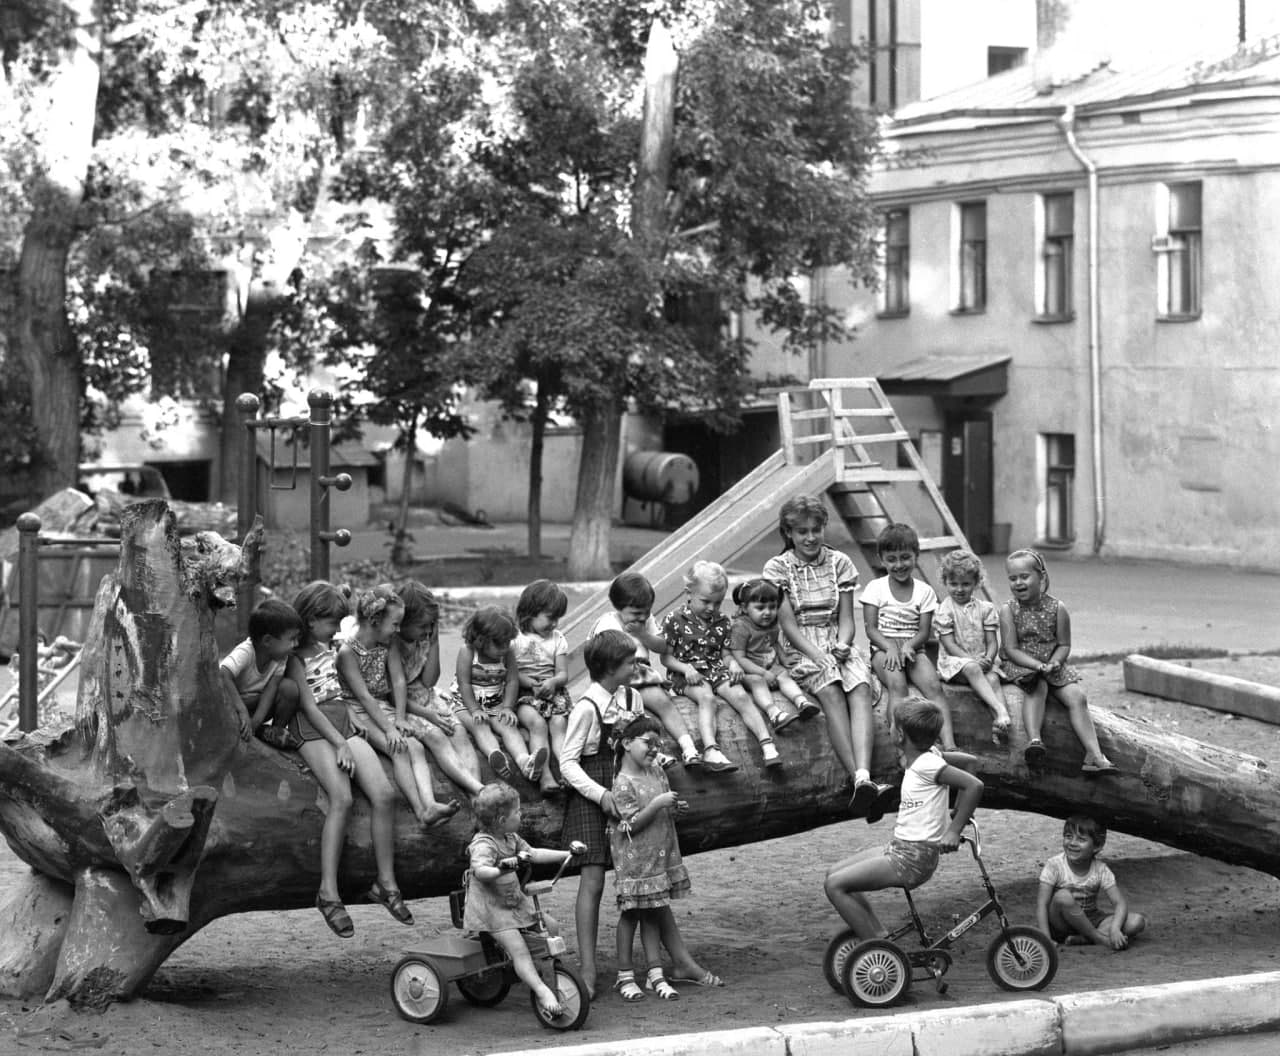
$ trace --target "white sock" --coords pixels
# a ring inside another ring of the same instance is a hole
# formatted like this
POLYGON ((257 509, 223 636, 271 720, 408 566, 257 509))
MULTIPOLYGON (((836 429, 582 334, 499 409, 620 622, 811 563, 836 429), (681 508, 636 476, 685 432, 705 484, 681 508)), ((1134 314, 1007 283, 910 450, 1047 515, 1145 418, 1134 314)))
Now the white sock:
POLYGON ((677 740, 682 752, 687 755, 693 754, 697 754, 696 746, 691 735, 686 733, 677 740))
POLYGON ((868 770, 864 769, 857 769, 854 776, 855 783, 869 782, 871 778, 868 770))

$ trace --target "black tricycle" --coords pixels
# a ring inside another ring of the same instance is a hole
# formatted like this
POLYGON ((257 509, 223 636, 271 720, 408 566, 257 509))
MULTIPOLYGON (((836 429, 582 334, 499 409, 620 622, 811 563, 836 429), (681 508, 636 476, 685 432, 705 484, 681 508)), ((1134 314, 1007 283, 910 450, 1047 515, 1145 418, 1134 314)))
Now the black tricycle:
POLYGON ((860 940, 851 929, 844 929, 830 942, 824 955, 823 972, 832 989, 845 994, 851 1002, 867 1007, 887 1007, 903 997, 913 981, 933 981, 939 993, 946 993, 947 983, 942 979, 952 964, 951 945, 990 914, 996 914, 1001 928, 986 950, 986 969, 997 986, 1010 991, 1043 990, 1053 979, 1059 966, 1056 945, 1037 927, 1010 924, 982 858, 978 825, 971 819, 960 842, 968 846, 979 869, 988 900, 935 941, 930 938, 909 891, 904 891, 911 919, 883 939, 860 940), (915 931, 924 949, 907 951, 901 947, 897 940, 915 931))

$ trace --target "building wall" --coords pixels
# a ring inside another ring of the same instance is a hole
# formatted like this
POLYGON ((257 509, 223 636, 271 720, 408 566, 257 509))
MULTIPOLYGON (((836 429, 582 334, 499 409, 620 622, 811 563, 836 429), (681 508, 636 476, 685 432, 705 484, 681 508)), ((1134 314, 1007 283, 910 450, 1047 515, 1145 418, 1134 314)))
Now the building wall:
MULTIPOLYGON (((1280 445, 1280 365, 1273 339, 1280 325, 1280 218, 1272 203, 1280 200, 1280 104, 1265 99, 1175 109, 1127 121, 1115 115, 1080 124, 1080 142, 1100 168, 1100 290, 1106 554, 1280 568, 1280 498, 1274 485, 1280 445), (1156 187, 1162 180, 1203 182, 1202 315, 1190 321, 1156 321, 1156 187)), ((890 170, 877 176, 872 189, 884 204, 909 206, 911 226, 911 312, 903 318, 876 318, 874 298, 832 278, 825 287, 860 329, 856 342, 828 350, 827 373, 876 374, 890 365, 932 353, 1010 354, 1009 393, 994 404, 995 520, 1012 522, 1014 544, 1037 541, 1042 469, 1037 463, 1037 436, 1048 431, 1075 434, 1075 553, 1089 554, 1094 532, 1087 291, 1088 207, 1084 176, 1051 123, 1037 127, 957 130, 914 144, 937 151, 928 170, 890 170), (1075 189, 1074 321, 1034 322, 1039 194, 1075 189), (988 303, 984 313, 962 316, 951 312, 952 212, 956 202, 978 199, 988 202, 988 303)), ((936 427, 918 399, 899 409, 910 430, 936 427)))

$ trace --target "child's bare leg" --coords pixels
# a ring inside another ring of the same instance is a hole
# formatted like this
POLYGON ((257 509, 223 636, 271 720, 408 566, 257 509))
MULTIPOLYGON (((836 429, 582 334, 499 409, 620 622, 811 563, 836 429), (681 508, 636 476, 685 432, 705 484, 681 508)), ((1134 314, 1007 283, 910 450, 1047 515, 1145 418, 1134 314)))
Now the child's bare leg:
POLYGON ((741 685, 764 716, 769 717, 775 708, 775 703, 772 691, 763 677, 755 674, 744 674, 741 685))
POLYGON ((299 702, 299 693, 297 685, 292 679, 282 678, 277 687, 274 703, 274 715, 272 721, 275 726, 283 728, 287 726, 297 710, 299 702))
POLYGON ((1074 682, 1063 686, 1050 688, 1049 693, 1067 708, 1069 720, 1077 737, 1085 751, 1085 762, 1096 763, 1109 763, 1100 746, 1092 719, 1087 706, 1087 696, 1081 687, 1074 682))
POLYGON ((538 784, 543 792, 558 790, 558 786, 547 765, 550 755, 550 740, 546 721, 535 707, 527 704, 518 705, 517 712, 521 725, 528 734, 529 744, 529 758, 522 767, 522 771, 531 782, 538 784))
POLYGON ((482 785, 480 778, 479 756, 477 752, 476 742, 472 738, 466 715, 453 714, 455 725, 452 733, 446 736, 460 766, 474 779, 477 785, 482 785))
POLYGON ((993 716, 992 727, 993 737, 999 740, 1007 735, 1011 722, 998 676, 992 671, 983 671, 979 663, 973 661, 965 663, 961 673, 978 697, 987 705, 993 716))
POLYGON ((772 742, 772 734, 766 719, 756 707, 751 698, 743 687, 723 681, 716 688, 716 695, 728 703, 738 713, 747 729, 754 735, 759 742, 772 742))
POLYGON ((337 765, 336 752, 326 740, 315 740, 303 742, 300 753, 324 789, 328 799, 328 807, 322 829, 319 896, 326 901, 340 901, 338 887, 338 868, 353 800, 350 778, 337 765))
POLYGON ((1042 678, 1036 680, 1035 685, 1029 690, 1023 687, 1023 720, 1028 739, 1032 741, 1040 741, 1047 695, 1047 685, 1042 678))
POLYGON ((478 778, 465 767, 455 750, 453 741, 442 729, 424 720, 420 725, 418 737, 444 774, 469 796, 473 796, 483 787, 478 778))
POLYGON ((855 780, 857 771, 870 771, 874 741, 874 708, 870 686, 863 682, 846 694, 852 742, 852 750, 855 767, 855 780))
POLYGON ((884 938, 888 933, 873 911, 869 901, 862 892, 901 886, 896 871, 887 855, 879 848, 869 848, 836 864, 827 874, 824 884, 824 892, 841 917, 860 939, 884 938))
POLYGON ((369 801, 371 810, 371 841, 373 846, 378 882, 385 891, 398 890, 394 869, 394 824, 395 790, 387 778, 376 751, 364 738, 352 737, 346 741, 355 761, 354 772, 355 780, 369 801))
POLYGON ((635 934, 637 930, 639 919, 635 910, 628 910, 620 913, 616 928, 616 959, 619 972, 630 971, 634 972, 634 963, 633 959, 635 934))
POLYGON ((683 761, 687 764, 698 759, 697 749, 690 731, 681 713, 668 695, 660 686, 646 686, 639 689, 644 706, 660 721, 671 737, 675 739, 681 750, 683 761))
POLYGON ((807 705, 811 705, 809 698, 790 675, 785 673, 779 673, 777 681, 777 688, 797 711, 807 705))
POLYGON ((645 910, 639 912, 639 923, 642 946, 647 964, 647 969, 660 968, 662 964, 661 955, 662 947, 660 926, 656 910, 645 910))
POLYGON ((1067 890, 1062 889, 1055 892, 1051 899, 1048 912, 1051 929, 1067 936, 1067 943, 1071 945, 1072 937, 1077 937, 1084 942, 1110 947, 1111 943, 1105 934, 1090 921, 1087 915, 1067 890))
MULTIPOLYGON (((1145 931, 1147 924, 1147 919, 1143 914, 1129 910, 1125 916, 1121 928, 1123 933, 1128 937, 1132 937, 1145 931)), ((1114 914, 1108 914, 1098 923, 1098 928, 1103 934, 1107 934, 1114 920, 1114 914)))
POLYGON ((922 650, 917 653, 910 666, 909 679, 923 696, 939 707, 943 717, 943 726, 940 737, 943 751, 956 751, 956 745, 949 703, 943 690, 932 662, 922 650))
MULTIPOLYGON (((671 978, 678 980, 701 980, 711 973, 694 958, 686 943, 673 914, 670 905, 652 911, 659 929, 661 943, 666 949, 672 960, 671 978)), ((661 962, 655 960, 649 962, 651 967, 661 962)))
POLYGON ((471 737, 480 753, 490 761, 491 768, 497 772, 501 769, 493 766, 494 753, 500 753, 509 767, 509 760, 487 719, 477 721, 475 715, 468 715, 464 720, 471 737))
MULTIPOLYGON (((397 786, 407 801, 412 812, 417 819, 425 824, 426 805, 414 771, 413 764, 408 751, 392 752, 389 747, 386 735, 381 729, 369 722, 365 732, 365 740, 372 748, 392 762, 393 775, 397 786)), ((431 799, 434 805, 434 793, 431 799)))
POLYGON ((520 980, 528 985, 535 995, 539 1005, 546 1011, 553 1014, 559 1014, 562 1009, 558 997, 543 981, 534 963, 523 934, 517 929, 508 929, 493 933, 493 937, 509 956, 515 973, 520 980))
POLYGON ((600 903, 603 891, 605 870, 603 865, 584 865, 580 872, 578 891, 575 904, 575 923, 580 971, 584 982, 592 996, 596 995, 597 981, 596 945, 597 947, 600 903))
POLYGON ((909 692, 906 676, 901 669, 889 670, 886 663, 887 654, 877 650, 872 656, 871 665, 875 674, 885 687, 888 699, 887 704, 889 711, 889 724, 891 730, 895 728, 897 706, 905 699, 909 692))
POLYGON ((447 820, 459 811, 460 805, 456 799, 452 799, 446 804, 439 803, 436 798, 433 783, 433 777, 424 746, 415 737, 407 740, 408 749, 405 753, 409 758, 414 778, 423 803, 423 812, 418 818, 425 826, 432 826, 447 820))
POLYGON ((699 730, 704 746, 710 746, 717 743, 717 720, 716 715, 717 699, 710 687, 704 683, 694 686, 686 685, 682 693, 697 705, 697 719, 699 730))
POLYGON ((853 694, 846 696, 838 682, 828 684, 816 692, 826 719, 828 734, 834 753, 851 778, 856 777, 857 759, 867 760, 870 751, 864 746, 860 752, 855 746, 855 736, 851 717, 854 713, 853 694))
POLYGON ((567 727, 567 716, 561 714, 552 716, 546 720, 552 755, 557 761, 561 755, 567 727))
POLYGON ((491 731, 498 739, 507 757, 513 761, 518 769, 523 772, 531 758, 531 754, 525 741, 519 724, 510 725, 491 718, 488 723, 491 731))

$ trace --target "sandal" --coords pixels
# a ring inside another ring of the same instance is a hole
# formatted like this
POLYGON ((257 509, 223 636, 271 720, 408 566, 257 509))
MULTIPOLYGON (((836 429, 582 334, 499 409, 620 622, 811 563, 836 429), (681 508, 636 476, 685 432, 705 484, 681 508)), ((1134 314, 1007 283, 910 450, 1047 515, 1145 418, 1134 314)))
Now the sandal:
POLYGON ((339 900, 327 900, 318 894, 316 900, 316 908, 320 911, 325 922, 336 935, 343 938, 351 938, 354 934, 354 928, 353 923, 343 903, 339 900))
POLYGON ((399 890, 383 888, 380 882, 375 882, 366 895, 369 900, 383 905, 397 921, 407 926, 415 923, 411 912, 406 905, 399 890))
POLYGON ((798 699, 793 702, 798 708, 799 717, 803 720, 808 720, 822 713, 822 707, 810 698, 806 697, 802 700, 798 699))
POLYGON ((633 971, 619 971, 614 987, 625 1002, 635 1002, 645 999, 645 994, 635 980, 633 971))
POLYGON ((549 755, 547 747, 541 747, 527 760, 523 770, 524 775, 531 783, 539 783, 549 755))
POLYGON ((706 746, 703 753, 703 768, 710 773, 727 773, 739 770, 738 765, 728 760, 721 751, 718 745, 713 743, 706 746))
POLYGON ((685 983, 702 987, 723 987, 727 984, 721 978, 709 970, 705 970, 701 976, 697 977, 686 977, 672 976, 670 981, 673 983, 685 983))
POLYGON ((1028 765, 1034 766, 1042 763, 1047 755, 1046 749, 1042 741, 1038 738, 1031 740, 1024 750, 1024 758, 1028 765))
POLYGON ((647 980, 646 987, 662 1000, 678 1000, 680 996, 678 991, 665 978, 661 968, 650 970, 647 980))
POLYGON ((775 732, 780 732, 800 718, 799 714, 790 712, 778 707, 769 716, 772 727, 775 732))
POLYGON ((1091 774, 1118 774, 1120 769, 1104 757, 1097 762, 1085 761, 1081 768, 1082 773, 1091 774))

